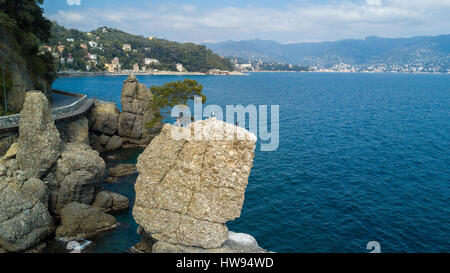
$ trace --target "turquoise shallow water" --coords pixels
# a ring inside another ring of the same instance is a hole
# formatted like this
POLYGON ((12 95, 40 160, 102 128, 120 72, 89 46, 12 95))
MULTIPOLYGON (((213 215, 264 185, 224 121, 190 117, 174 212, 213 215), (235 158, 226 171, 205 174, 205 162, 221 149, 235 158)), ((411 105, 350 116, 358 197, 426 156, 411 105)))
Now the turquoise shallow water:
MULTIPOLYGON (((280 105, 280 148, 273 152, 261 152, 257 150, 241 217, 228 225, 230 230, 253 234, 263 248, 279 252, 367 252, 366 246, 369 241, 380 241, 382 252, 450 252, 450 75, 406 74, 283 73, 258 73, 247 76, 202 76, 190 77, 201 83, 208 98, 207 104, 258 104, 280 105)), ((84 93, 92 97, 116 102, 120 107, 120 90, 125 77, 98 77, 90 78, 57 79, 54 85, 55 89, 84 93)), ((94 252, 123 252, 140 239, 135 233, 136 226, 129 212, 118 215, 119 221, 125 223, 118 231, 105 235, 97 241, 94 252)), ((137 78, 147 86, 160 85, 167 81, 184 79, 176 76, 143 76, 137 78)), ((130 197, 134 196, 133 185, 135 176, 127 178, 113 189, 130 197)), ((129 161, 135 160, 137 152, 129 155, 129 161)))

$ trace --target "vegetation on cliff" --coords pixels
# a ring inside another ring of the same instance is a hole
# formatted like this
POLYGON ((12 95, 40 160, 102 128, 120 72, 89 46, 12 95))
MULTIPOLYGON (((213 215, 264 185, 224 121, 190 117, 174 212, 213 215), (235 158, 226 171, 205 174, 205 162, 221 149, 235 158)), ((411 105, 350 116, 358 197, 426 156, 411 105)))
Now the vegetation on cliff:
POLYGON ((150 89, 153 95, 153 100, 151 106, 157 114, 156 117, 151 120, 146 125, 151 128, 158 122, 162 121, 162 119, 167 118, 171 112, 172 108, 178 105, 186 105, 190 101, 194 100, 194 96, 198 96, 202 98, 202 103, 206 102, 206 95, 202 94, 203 86, 194 80, 186 79, 183 81, 169 82, 164 84, 163 86, 152 86, 150 89))
POLYGON ((84 32, 74 29, 67 29, 53 22, 51 31, 52 37, 46 48, 52 51, 55 57, 58 57, 57 70, 79 70, 102 71, 106 70, 105 65, 111 63, 112 59, 116 57, 119 59, 121 69, 132 69, 135 64, 142 68, 175 71, 177 70, 177 64, 182 64, 184 69, 188 71, 197 71, 206 72, 211 69, 218 69, 232 71, 233 66, 230 60, 215 54, 204 46, 191 43, 179 43, 151 37, 146 37, 134 35, 115 29, 106 27, 99 28, 90 32, 84 32), (64 62, 61 62, 61 58, 64 58, 64 62), (148 59, 147 64, 145 59, 148 59))
POLYGON ((38 89, 47 92, 50 88, 55 76, 52 56, 49 52, 39 53, 39 44, 44 43, 49 41, 50 37, 51 22, 46 19, 43 15, 43 11, 41 7, 43 0, 24 0, 20 1, 6 0, 0 0, 0 86, 2 90, 1 95, 1 112, 5 113, 4 104, 3 84, 5 83, 9 112, 18 112, 22 107, 25 92, 34 89, 38 89), (5 76, 3 81, 3 72, 5 76))

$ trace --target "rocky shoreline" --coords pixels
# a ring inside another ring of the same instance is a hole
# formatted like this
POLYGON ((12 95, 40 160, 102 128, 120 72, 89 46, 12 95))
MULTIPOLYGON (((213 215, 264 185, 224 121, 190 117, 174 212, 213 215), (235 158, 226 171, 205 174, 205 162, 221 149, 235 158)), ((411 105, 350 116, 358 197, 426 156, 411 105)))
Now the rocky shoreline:
POLYGON ((142 241, 131 249, 135 252, 264 252, 250 235, 229 232, 225 223, 240 216, 249 174, 252 166, 256 137, 244 129, 212 119, 193 123, 183 130, 190 130, 197 124, 212 137, 224 133, 217 128, 230 129, 246 137, 242 140, 211 140, 197 141, 175 140, 169 135, 174 126, 157 124, 154 128, 148 128, 145 123, 155 115, 150 106, 152 94, 131 75, 124 83, 122 90, 122 113, 113 102, 97 102, 88 115, 62 124, 56 124, 52 117, 48 101, 44 94, 38 91, 27 92, 20 119, 19 134, 3 144, 4 155, 0 162, 0 252, 42 252, 48 240, 54 238, 65 242, 93 238, 103 232, 116 228, 118 223, 112 213, 130 209, 130 202, 127 197, 104 189, 103 182, 116 183, 119 177, 140 173, 135 186, 136 200, 133 209, 133 217, 139 225, 138 232, 142 237, 142 241), (147 147, 139 157, 137 167, 131 164, 120 164, 109 169, 109 177, 101 153, 123 149, 130 147, 147 147))

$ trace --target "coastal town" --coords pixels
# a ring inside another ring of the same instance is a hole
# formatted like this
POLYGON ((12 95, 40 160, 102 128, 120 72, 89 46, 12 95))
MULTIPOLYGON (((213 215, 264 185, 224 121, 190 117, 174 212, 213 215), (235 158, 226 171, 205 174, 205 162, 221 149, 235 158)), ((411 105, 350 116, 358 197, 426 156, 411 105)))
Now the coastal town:
POLYGON ((315 65, 311 66, 302 66, 290 64, 282 64, 270 62, 268 64, 261 61, 244 61, 237 59, 232 60, 237 71, 244 72, 330 72, 353 73, 380 73, 384 72, 389 73, 450 73, 450 68, 444 69, 443 66, 438 63, 433 63, 425 61, 412 64, 401 64, 379 63, 364 65, 359 65, 340 63, 329 66, 322 65, 322 66, 315 65))
POLYGON ((205 47, 191 43, 179 43, 170 41, 153 36, 140 36, 131 34, 112 28, 102 27, 89 32, 84 32, 73 29, 67 29, 54 23, 51 28, 52 37, 47 43, 40 45, 39 55, 50 55, 55 65, 55 69, 59 74, 63 73, 126 74, 132 73, 137 74, 178 73, 197 73, 219 75, 228 75, 235 69, 230 60, 214 53, 205 47))
MULTIPOLYGON (((81 40, 78 46, 86 52, 83 59, 79 60, 85 62, 84 72, 94 70, 94 68, 101 68, 110 73, 123 71, 123 65, 118 57, 114 57, 110 60, 106 62, 105 61, 101 62, 98 53, 104 52, 104 45, 92 40, 86 43, 81 40)), ((69 51, 76 46, 74 38, 67 38, 66 41, 71 44, 67 45, 60 44, 56 46, 44 45, 41 54, 45 53, 46 51, 52 54, 52 55, 60 65, 60 69, 66 69, 65 65, 69 65, 74 64, 75 60, 74 55, 69 51)), ((133 63, 131 71, 133 72, 137 72, 159 71, 155 67, 161 64, 157 58, 149 58, 147 57, 142 59, 140 63, 133 63)), ((137 50, 132 48, 132 45, 128 43, 123 43, 121 50, 125 53, 132 52, 137 53, 137 50)), ((187 72, 182 63, 175 63, 176 71, 181 72, 187 72)), ((94 35, 90 32, 86 34, 91 37, 94 35)), ((99 36, 95 36, 93 39, 100 40, 99 36)), ((101 30, 107 32, 106 27, 101 30)), ((155 38, 153 37, 149 37, 149 41, 155 38)), ((146 48, 145 51, 150 51, 150 48, 146 48)))

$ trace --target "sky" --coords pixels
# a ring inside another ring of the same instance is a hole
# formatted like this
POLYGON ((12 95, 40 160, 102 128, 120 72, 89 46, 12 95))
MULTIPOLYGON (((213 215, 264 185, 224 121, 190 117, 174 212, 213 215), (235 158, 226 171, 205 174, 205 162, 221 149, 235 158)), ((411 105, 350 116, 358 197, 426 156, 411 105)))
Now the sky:
POLYGON ((182 1, 124 0, 45 0, 43 7, 47 17, 66 27, 87 31, 103 26, 113 27, 133 34, 158 37, 181 42, 203 43, 230 40, 242 40, 255 39, 272 40, 283 43, 331 41, 350 38, 359 39, 374 35, 382 37, 395 37, 430 36, 450 33, 450 0, 269 0, 188 0, 182 1))

